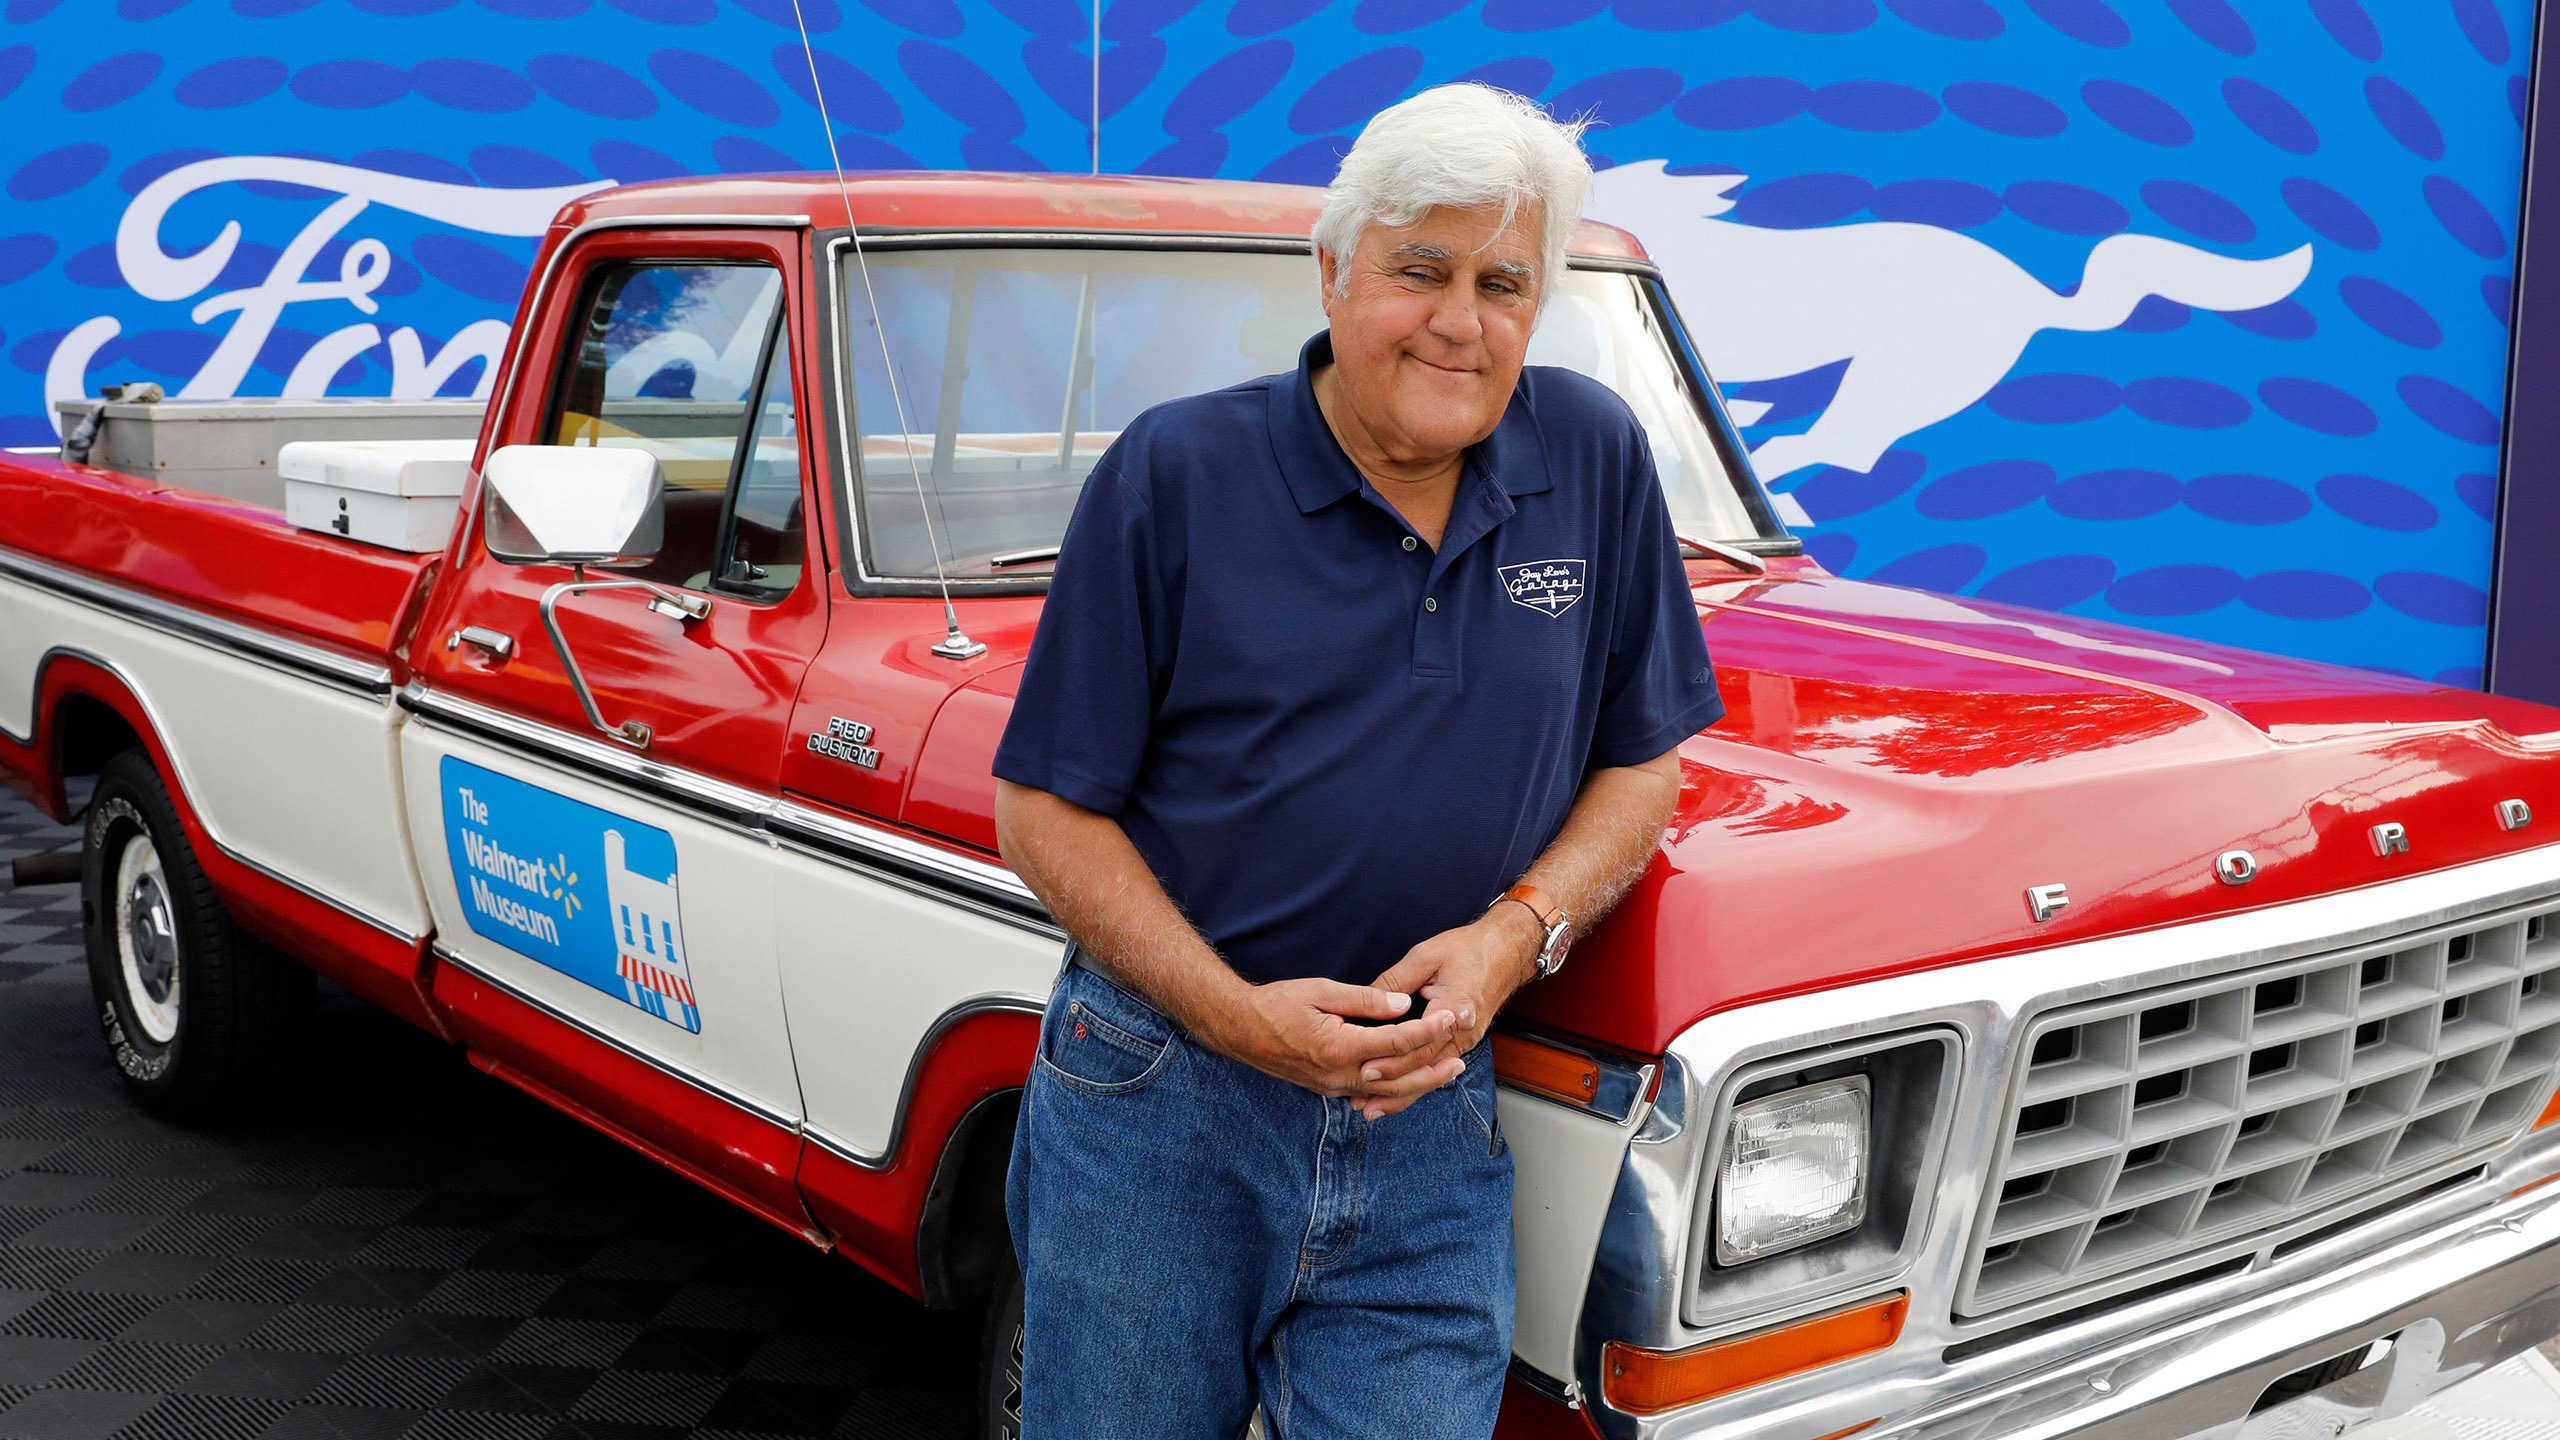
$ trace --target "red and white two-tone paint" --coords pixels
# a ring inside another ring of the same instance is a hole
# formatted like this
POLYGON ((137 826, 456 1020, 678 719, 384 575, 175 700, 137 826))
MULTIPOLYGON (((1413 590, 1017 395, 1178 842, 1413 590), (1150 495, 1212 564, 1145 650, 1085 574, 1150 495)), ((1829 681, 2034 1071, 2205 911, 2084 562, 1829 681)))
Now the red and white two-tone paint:
MULTIPOLYGON (((2560 872, 2560 712, 2483 695, 1831 576, 1799 552, 1754 479, 1642 248, 1589 225, 1535 361, 1583 366, 1627 393, 1662 455, 1729 718, 1683 746, 1683 794, 1656 861, 1622 909, 1504 1017, 1502 1126, 1518 1157, 1519 1328, 1504 1435, 2231 1435, 2253 1413, 2383 1415, 2560 1328, 2560 1186, 2552 1090, 2560 1075, 2560 872), (1738 1111, 1765 1097, 1843 1083, 1864 1098, 1860 1211, 1837 1233, 1761 1255, 1731 1249, 1738 1111)), ((592 194, 562 212, 542 247, 474 450, 583 443, 623 382, 580 369, 616 279, 656 268, 753 272, 776 317, 759 343, 691 348, 691 432, 616 431, 667 463, 666 528, 761 513, 782 547, 658 581, 711 607, 680 618, 637 589, 578 594, 557 611, 602 731, 545 632, 541 603, 570 567, 496 558, 476 477, 442 554, 412 555, 290 526, 280 511, 152 476, 21 453, 0 459, 0 776, 62 818, 68 777, 93 774, 90 936, 111 1046, 144 1097, 183 1110, 243 1092, 290 1016, 282 955, 456 1043, 497 1074, 935 1306, 1003 1302, 1011 1281, 999 1199, 1013 1115, 1062 937, 994 853, 989 764, 1042 603, 1042 535, 1129 407, 1167 395, 1134 353, 1211 331, 1221 364, 1276 369, 1320 320, 1304 242, 1319 196, 1290 187, 1132 179, 901 175, 671 182, 592 194), (443 768, 458 763, 666 834, 677 876, 619 876, 611 901, 660 940, 617 947, 612 991, 475 930, 451 846, 443 768), (177 1015, 173 1041, 133 1032, 137 998, 177 1015), (904 417, 881 386, 882 331, 894 332, 904 417), (944 582, 975 653, 946 645, 944 582), (930 513, 932 564, 903 563, 930 513)), ((990 1326, 988 1433, 1007 1434, 1002 1324, 990 1326)))

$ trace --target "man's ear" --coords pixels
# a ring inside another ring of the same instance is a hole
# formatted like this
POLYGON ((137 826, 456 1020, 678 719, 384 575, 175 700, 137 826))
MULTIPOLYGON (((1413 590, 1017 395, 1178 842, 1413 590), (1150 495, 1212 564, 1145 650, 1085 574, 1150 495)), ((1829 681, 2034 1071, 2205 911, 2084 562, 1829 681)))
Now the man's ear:
POLYGON ((1327 317, 1331 317, 1336 294, 1335 288, 1338 264, 1337 256, 1327 248, 1319 246, 1315 250, 1319 271, 1320 302, 1327 317))

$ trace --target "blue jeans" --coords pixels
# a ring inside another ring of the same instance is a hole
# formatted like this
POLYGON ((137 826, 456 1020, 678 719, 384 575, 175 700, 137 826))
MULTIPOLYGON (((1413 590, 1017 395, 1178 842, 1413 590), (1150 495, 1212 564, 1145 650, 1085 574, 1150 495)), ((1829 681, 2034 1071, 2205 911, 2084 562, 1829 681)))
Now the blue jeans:
POLYGON ((1194 1045, 1157 1009, 1077 961, 1052 992, 1015 1139, 1006 1203, 1025 1282, 1023 1440, 1224 1440, 1241 1435, 1258 1404, 1277 1440, 1484 1440, 1492 1431, 1511 1348, 1514 1289, 1511 1157, 1497 1126, 1490 1047, 1479 1046, 1460 1079, 1373 1123, 1347 1100, 1323 1097, 1194 1045))

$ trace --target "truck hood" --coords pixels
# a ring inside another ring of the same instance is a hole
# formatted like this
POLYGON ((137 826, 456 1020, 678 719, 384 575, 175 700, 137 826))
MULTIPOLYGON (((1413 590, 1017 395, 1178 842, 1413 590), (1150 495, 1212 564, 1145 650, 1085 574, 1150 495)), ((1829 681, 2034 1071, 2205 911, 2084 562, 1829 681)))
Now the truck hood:
MULTIPOLYGON (((2290 901, 2519 851, 2560 825, 2560 710, 2373 672, 2293 660, 2040 611, 1837 579, 1808 562, 1779 560, 1768 577, 1741 578, 1712 561, 1690 567, 1701 621, 1729 713, 1683 747, 1683 789, 1658 862, 1612 918, 1581 942, 1563 973, 1520 994, 1515 1015, 1633 1053, 1653 1054, 1706 1014, 1771 998, 2290 901), (2041 924, 2028 912, 2027 886, 2066 884, 2070 906, 2041 924), (2245 886, 2218 882, 2213 861, 2232 848, 2250 851, 2260 869, 2245 886), (2367 831, 2386 820, 2407 828, 2408 853, 2377 857, 2367 831), (2517 832, 2499 826, 2496 804, 2523 798, 2541 819, 2517 832)), ((909 823, 992 849, 990 765, 1031 635, 1032 601, 1011 624, 977 629, 991 648, 937 714, 906 806, 909 823)))
POLYGON ((1684 785, 1659 866, 1575 955, 1566 973, 1514 1002, 1522 1016, 1636 1052, 1653 1053, 1705 1014, 1780 996, 2295 900, 2527 849, 2560 815, 2553 760, 2560 752, 2560 711, 2374 672, 2297 661, 2043 612, 1836 579, 1811 568, 1744 581, 1696 568, 1696 597, 1729 715, 1683 747, 1684 785), (2042 923, 2030 915, 2027 887, 2066 884, 2070 905, 2042 923), (2216 879, 2217 854, 2247 849, 2259 872, 2243 886, 2216 879), (2549 819, 2510 833, 2498 822, 2497 803, 2514 797, 2549 819), (2368 830, 2387 821, 2406 827, 2408 853, 2378 856, 2368 830))

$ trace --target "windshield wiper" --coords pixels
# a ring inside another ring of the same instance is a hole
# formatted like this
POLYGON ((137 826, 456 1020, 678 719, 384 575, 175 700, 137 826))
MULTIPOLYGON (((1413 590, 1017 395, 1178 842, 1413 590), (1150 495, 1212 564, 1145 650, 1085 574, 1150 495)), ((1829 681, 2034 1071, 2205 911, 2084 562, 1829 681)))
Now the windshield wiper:
POLYGON ((1054 544, 991 556, 987 563, 991 569, 1055 560, 1060 552, 1060 546, 1054 544))
POLYGON ((1735 546, 1685 535, 1675 534, 1675 539, 1680 545, 1700 552, 1700 556, 1710 556, 1724 560, 1750 573, 1765 574, 1768 568, 1765 558, 1735 546))

